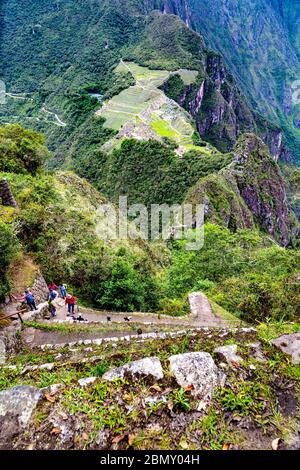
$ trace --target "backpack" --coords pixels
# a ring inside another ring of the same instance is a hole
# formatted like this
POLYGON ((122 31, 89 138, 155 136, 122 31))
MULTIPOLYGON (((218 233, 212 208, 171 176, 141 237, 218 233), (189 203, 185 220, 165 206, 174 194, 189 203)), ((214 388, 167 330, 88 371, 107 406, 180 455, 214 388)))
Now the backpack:
POLYGON ((28 293, 25 298, 27 299, 25 300, 29 303, 32 303, 34 300, 34 298, 32 294, 30 293, 28 293))
POLYGON ((53 290, 52 292, 51 290, 50 296, 51 300, 54 300, 58 295, 57 291, 53 290))

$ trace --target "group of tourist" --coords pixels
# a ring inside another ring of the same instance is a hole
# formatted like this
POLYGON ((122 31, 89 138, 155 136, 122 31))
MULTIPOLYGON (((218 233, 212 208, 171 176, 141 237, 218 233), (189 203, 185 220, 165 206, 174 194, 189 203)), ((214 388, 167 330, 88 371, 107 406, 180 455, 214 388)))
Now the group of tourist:
POLYGON ((55 300, 60 296, 64 300, 68 310, 67 316, 74 316, 75 311, 75 307, 76 301, 74 295, 67 293, 67 288, 64 284, 60 284, 58 288, 54 282, 48 285, 49 293, 48 301, 49 305, 49 310, 53 318, 57 315, 57 309, 55 300))
MULTIPOLYGON (((66 285, 62 284, 58 286, 53 282, 48 285, 48 300, 49 310, 53 318, 57 315, 57 305, 56 300, 59 298, 63 299, 67 308, 67 316, 71 316, 74 317, 75 311, 76 300, 73 294, 68 294, 66 285)), ((26 301, 27 304, 31 311, 37 310, 35 298, 33 292, 28 288, 24 291, 24 295, 16 300, 26 301)))

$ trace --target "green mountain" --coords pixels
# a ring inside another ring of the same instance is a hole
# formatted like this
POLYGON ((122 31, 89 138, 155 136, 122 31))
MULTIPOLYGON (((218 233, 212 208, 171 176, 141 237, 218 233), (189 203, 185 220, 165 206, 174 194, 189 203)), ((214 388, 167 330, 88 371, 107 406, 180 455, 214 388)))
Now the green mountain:
POLYGON ((299 160, 300 149, 299 144, 299 104, 295 105, 292 98, 293 92, 292 84, 299 79, 299 46, 300 42, 299 27, 300 10, 298 0, 230 0, 226 2, 219 0, 154 0, 150 3, 152 8, 158 8, 162 11, 179 15, 189 26, 202 34, 207 44, 222 54, 227 65, 234 74, 254 109, 270 120, 284 129, 286 142, 291 150, 295 161, 299 160))
POLYGON ((129 69, 119 68, 121 59, 154 69, 173 73, 165 85, 161 83, 163 92, 191 114, 200 136, 224 152, 231 149, 242 132, 255 132, 264 139, 275 159, 284 157, 286 150, 282 144, 282 134, 280 128, 267 122, 252 111, 245 97, 219 55, 207 49, 200 36, 191 30, 174 16, 153 12, 149 2, 123 1, 87 2, 69 0, 53 2, 48 0, 42 0, 38 6, 27 0, 19 2, 8 0, 3 11, 3 27, 1 47, 1 64, 0 77, 5 81, 7 89, 6 105, 0 107, 0 122, 20 122, 46 134, 49 147, 55 152, 55 160, 51 163, 57 167, 66 164, 70 169, 73 159, 81 159, 82 146, 91 149, 108 141, 115 135, 116 128, 105 126, 101 119, 96 119, 95 115, 101 104, 132 86, 136 79, 129 69), (186 82, 175 73, 183 69, 198 73, 193 82, 186 82))

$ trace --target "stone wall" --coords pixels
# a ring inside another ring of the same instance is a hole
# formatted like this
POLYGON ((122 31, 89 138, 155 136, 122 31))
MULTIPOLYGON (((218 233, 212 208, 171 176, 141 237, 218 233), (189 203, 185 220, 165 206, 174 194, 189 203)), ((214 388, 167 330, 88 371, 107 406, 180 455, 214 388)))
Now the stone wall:
POLYGON ((0 365, 5 363, 7 356, 11 354, 16 354, 21 348, 21 337, 19 333, 17 333, 21 331, 21 325, 14 323, 9 326, 4 328, 5 329, 0 330, 0 365))
POLYGON ((48 287, 45 280, 43 276, 39 272, 38 276, 31 287, 31 290, 34 295, 36 302, 37 305, 46 301, 48 297, 48 287))

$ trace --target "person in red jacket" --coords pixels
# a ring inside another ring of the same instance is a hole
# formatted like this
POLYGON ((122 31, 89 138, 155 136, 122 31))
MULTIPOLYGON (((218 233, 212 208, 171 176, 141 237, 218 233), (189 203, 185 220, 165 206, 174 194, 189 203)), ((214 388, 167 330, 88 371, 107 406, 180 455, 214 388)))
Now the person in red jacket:
POLYGON ((49 295, 52 291, 56 291, 58 289, 57 285, 53 282, 52 282, 48 285, 49 293, 49 295))
POLYGON ((68 294, 65 301, 65 305, 69 306, 68 307, 68 312, 67 316, 72 315, 74 315, 75 305, 76 301, 74 296, 70 294, 68 294))

